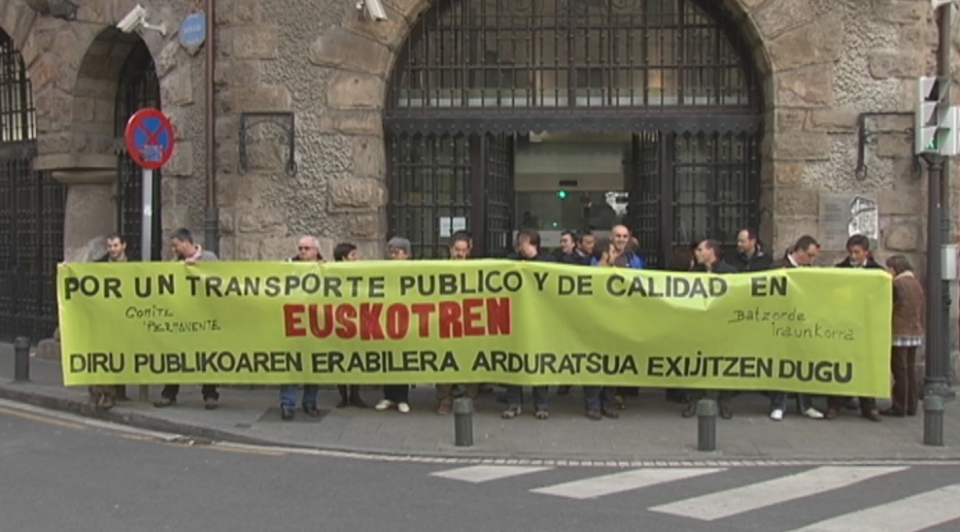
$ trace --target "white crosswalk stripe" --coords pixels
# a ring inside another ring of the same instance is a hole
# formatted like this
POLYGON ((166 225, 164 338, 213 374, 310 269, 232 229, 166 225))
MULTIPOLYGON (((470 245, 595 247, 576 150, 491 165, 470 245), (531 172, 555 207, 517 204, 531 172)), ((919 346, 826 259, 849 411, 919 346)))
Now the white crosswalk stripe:
POLYGON ((659 469, 651 468, 634 470, 558 484, 531 490, 532 492, 581 500, 596 498, 617 493, 640 489, 663 483, 671 482, 719 472, 726 470, 721 468, 667 468, 659 469))
POLYGON ((842 488, 873 478, 905 470, 908 467, 844 467, 826 466, 796 474, 667 504, 650 508, 651 511, 698 519, 706 521, 711 521, 842 488))
MULTIPOLYGON (((570 474, 579 470, 553 466, 477 465, 430 473, 432 476, 475 484, 498 481, 508 482, 513 478, 529 475, 533 481, 525 481, 523 489, 535 494, 584 501, 645 490, 639 497, 656 496, 658 486, 670 494, 683 493, 686 487, 685 481, 697 482, 698 478, 710 476, 709 485, 720 486, 717 490, 703 495, 673 501, 646 508, 650 511, 698 521, 705 524, 739 516, 745 519, 754 519, 750 512, 774 509, 785 503, 792 503, 873 480, 894 483, 903 481, 896 474, 911 470, 908 465, 842 466, 822 466, 770 479, 738 485, 736 476, 728 478, 732 468, 719 466, 700 467, 696 466, 656 467, 622 470, 605 469, 601 475, 584 468, 582 475, 570 474), (561 482, 550 484, 550 479, 562 478, 561 482), (539 486, 529 490, 531 482, 537 482, 539 486), (571 476, 587 477, 570 480, 571 476)), ((960 519, 960 483, 863 509, 878 501, 864 502, 863 506, 845 509, 849 513, 825 519, 829 514, 814 515, 804 521, 822 520, 789 532, 916 532, 960 519)), ((782 530, 785 525, 779 522, 771 525, 772 529, 782 530)), ((634 502, 641 499, 625 498, 634 502)))
POLYGON ((516 466, 479 465, 432 473, 433 476, 473 483, 479 483, 523 475, 552 469, 552 467, 516 466))
POLYGON ((960 483, 899 500, 839 516, 795 530, 790 532, 916 532, 960 518, 960 507, 957 503, 960 498, 960 483))

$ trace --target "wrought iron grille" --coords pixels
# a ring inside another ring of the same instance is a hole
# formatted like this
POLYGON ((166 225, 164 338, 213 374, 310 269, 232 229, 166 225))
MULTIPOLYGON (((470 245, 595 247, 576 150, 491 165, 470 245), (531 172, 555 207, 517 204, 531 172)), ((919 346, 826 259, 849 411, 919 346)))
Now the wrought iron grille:
POLYGON ((623 111, 635 110, 648 120, 652 114, 696 113, 700 115, 735 110, 755 111, 759 108, 755 81, 733 33, 719 21, 712 3, 693 0, 440 0, 424 13, 403 49, 389 88, 388 113, 391 118, 432 117, 485 117, 488 122, 500 119, 518 120, 502 111, 521 111, 526 119, 532 114, 555 117, 560 112, 607 116, 616 122, 630 117, 623 111))
POLYGON ((487 257, 504 257, 512 250, 513 213, 513 170, 512 166, 513 136, 504 134, 488 134, 486 138, 484 159, 485 163, 483 196, 485 204, 483 231, 485 246, 475 254, 487 257))
POLYGON ((662 242, 661 234, 663 206, 661 192, 662 188, 660 163, 663 144, 660 133, 655 132, 646 132, 633 135, 633 142, 628 169, 630 177, 627 218, 626 222, 631 228, 640 245, 640 251, 649 267, 656 268, 663 266, 661 258, 662 242))
MULTIPOLYGON (((130 257, 142 258, 141 242, 142 228, 142 170, 129 156, 122 138, 129 119, 137 110, 148 107, 160 109, 160 87, 153 58, 144 42, 138 39, 125 61, 120 78, 115 109, 115 132, 119 153, 118 157, 117 230, 128 242, 128 253, 130 257)), ((162 242, 161 225, 161 171, 155 170, 153 176, 153 216, 151 261, 160 259, 162 242)))
POLYGON ((725 252, 736 250, 736 238, 739 230, 748 226, 756 227, 758 216, 759 177, 757 172, 759 139, 755 134, 699 134, 675 135, 673 142, 675 146, 672 159, 676 171, 672 186, 675 214, 675 222, 672 245, 676 247, 688 246, 693 239, 711 238, 719 241, 725 252))
POLYGON ((445 258, 448 238, 456 230, 469 227, 471 220, 471 139, 464 135, 401 134, 387 136, 387 151, 391 166, 389 224, 391 235, 411 239, 413 256, 424 259, 445 258))
POLYGON ((8 35, 0 31, 0 338, 8 340, 16 336, 27 336, 35 341, 51 335, 57 325, 56 266, 63 258, 63 227, 65 212, 66 187, 51 179, 49 175, 32 171, 32 161, 36 154, 35 110, 33 106, 30 84, 23 61, 8 35))

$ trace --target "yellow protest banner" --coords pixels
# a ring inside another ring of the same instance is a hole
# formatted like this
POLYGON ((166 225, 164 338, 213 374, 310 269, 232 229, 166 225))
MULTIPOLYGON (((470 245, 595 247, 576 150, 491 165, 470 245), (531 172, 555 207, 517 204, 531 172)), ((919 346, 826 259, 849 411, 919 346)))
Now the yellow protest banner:
POLYGON ((377 261, 346 263, 203 263, 61 264, 58 285, 64 381, 67 385, 192 383, 235 384, 327 383, 360 384, 477 382, 767 390, 888 397, 892 294, 891 280, 885 272, 818 268, 781 270, 749 274, 712 275, 491 260, 463 261, 377 261))

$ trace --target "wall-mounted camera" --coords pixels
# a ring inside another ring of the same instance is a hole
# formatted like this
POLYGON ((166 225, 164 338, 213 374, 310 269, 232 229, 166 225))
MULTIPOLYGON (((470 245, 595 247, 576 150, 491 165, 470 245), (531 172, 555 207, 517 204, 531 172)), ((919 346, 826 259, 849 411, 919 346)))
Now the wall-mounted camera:
POLYGON ((148 11, 142 5, 138 4, 116 24, 117 29, 125 33, 132 33, 137 31, 142 28, 157 31, 165 37, 167 32, 165 23, 155 24, 151 24, 146 21, 148 11))
POLYGON ((361 19, 369 17, 378 22, 387 20, 387 14, 381 0, 359 0, 356 5, 356 7, 361 19))

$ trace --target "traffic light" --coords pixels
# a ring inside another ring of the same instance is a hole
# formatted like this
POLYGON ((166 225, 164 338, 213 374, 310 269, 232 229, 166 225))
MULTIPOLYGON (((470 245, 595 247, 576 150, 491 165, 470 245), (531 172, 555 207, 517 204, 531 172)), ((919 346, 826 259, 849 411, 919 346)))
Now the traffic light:
POLYGON ((951 81, 949 77, 919 77, 918 82, 918 94, 915 113, 915 154, 937 154, 945 156, 953 156, 958 154, 957 124, 958 118, 956 107, 950 107, 950 89, 951 81))
POLYGON ((561 189, 557 191, 557 197, 562 200, 567 198, 569 193, 565 190, 561 189))

